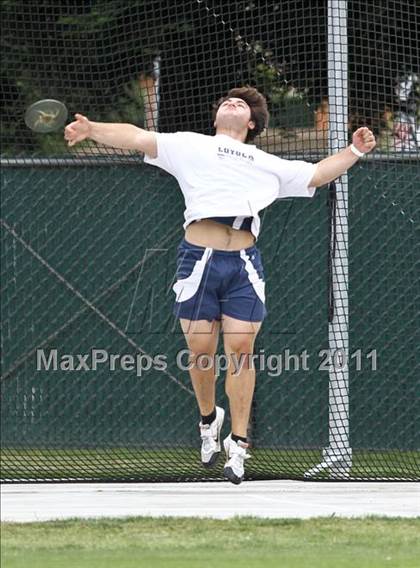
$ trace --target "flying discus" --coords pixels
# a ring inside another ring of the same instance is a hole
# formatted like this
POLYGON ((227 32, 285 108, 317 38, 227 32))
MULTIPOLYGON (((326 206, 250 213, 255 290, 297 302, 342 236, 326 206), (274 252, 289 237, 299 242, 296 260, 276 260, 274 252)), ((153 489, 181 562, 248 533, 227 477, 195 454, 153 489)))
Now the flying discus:
POLYGON ((42 99, 29 106, 25 114, 25 124, 33 131, 39 133, 49 133, 58 130, 64 126, 67 120, 68 115, 68 111, 64 103, 60 101, 52 99, 42 99))

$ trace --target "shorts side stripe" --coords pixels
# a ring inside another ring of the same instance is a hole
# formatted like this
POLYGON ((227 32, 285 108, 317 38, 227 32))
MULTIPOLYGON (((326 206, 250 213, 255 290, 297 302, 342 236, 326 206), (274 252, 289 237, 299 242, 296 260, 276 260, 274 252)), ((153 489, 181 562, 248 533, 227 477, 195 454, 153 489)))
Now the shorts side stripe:
POLYGON ((173 286, 172 288, 176 295, 176 302, 184 302, 192 298, 196 293, 200 285, 206 264, 212 253, 213 249, 211 248, 206 248, 203 252, 201 259, 197 260, 190 275, 186 278, 178 280, 173 286))
POLYGON ((240 255, 245 264, 245 269, 248 274, 248 278, 256 293, 260 299, 265 305, 265 283, 259 276, 257 271, 252 263, 250 258, 248 254, 244 250, 240 250, 240 255))

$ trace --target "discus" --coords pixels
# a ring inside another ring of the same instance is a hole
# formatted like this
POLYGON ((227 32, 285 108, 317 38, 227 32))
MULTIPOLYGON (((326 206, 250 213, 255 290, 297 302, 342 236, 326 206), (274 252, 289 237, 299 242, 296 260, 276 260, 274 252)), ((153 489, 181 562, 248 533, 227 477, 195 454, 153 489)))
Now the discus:
POLYGON ((25 117, 25 122, 28 127, 35 132, 40 133, 48 133, 60 129, 66 122, 68 115, 68 111, 64 103, 53 99, 43 99, 34 103, 26 110, 25 117))

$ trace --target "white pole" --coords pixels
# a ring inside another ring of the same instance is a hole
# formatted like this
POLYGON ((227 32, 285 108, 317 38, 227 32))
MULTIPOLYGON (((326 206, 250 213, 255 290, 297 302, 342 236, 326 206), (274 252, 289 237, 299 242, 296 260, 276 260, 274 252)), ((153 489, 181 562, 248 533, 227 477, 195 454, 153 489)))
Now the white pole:
MULTIPOLYGON (((337 194, 336 211, 335 256, 332 260, 332 282, 334 301, 334 315, 328 329, 330 354, 331 358, 329 374, 329 446, 323 450, 323 462, 305 473, 305 477, 311 477, 328 468, 331 478, 348 478, 352 462, 352 453, 349 441, 349 336, 348 332, 349 316, 348 293, 348 177, 346 173, 336 182, 337 194)), ((328 89, 329 111, 329 153, 334 154, 346 147, 348 143, 348 53, 347 30, 347 0, 328 0, 328 89)))
POLYGON ((155 130, 158 131, 159 129, 159 117, 160 95, 160 86, 161 64, 161 56, 157 55, 154 59, 153 64, 153 71, 155 82, 155 93, 156 107, 155 111, 154 120, 155 130))

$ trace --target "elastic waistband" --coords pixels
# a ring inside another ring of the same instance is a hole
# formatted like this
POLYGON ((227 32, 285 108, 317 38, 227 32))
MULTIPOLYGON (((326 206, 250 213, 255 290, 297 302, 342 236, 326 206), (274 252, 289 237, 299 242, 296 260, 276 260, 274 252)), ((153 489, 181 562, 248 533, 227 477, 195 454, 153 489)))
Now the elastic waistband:
POLYGON ((200 246, 190 243, 184 238, 181 242, 179 246, 191 250, 195 250, 204 252, 208 248, 212 249, 212 254, 218 255, 235 256, 239 257, 242 251, 246 253, 246 254, 250 254, 254 253, 258 251, 258 250, 255 244, 248 248, 232 251, 228 251, 206 247, 200 246))

